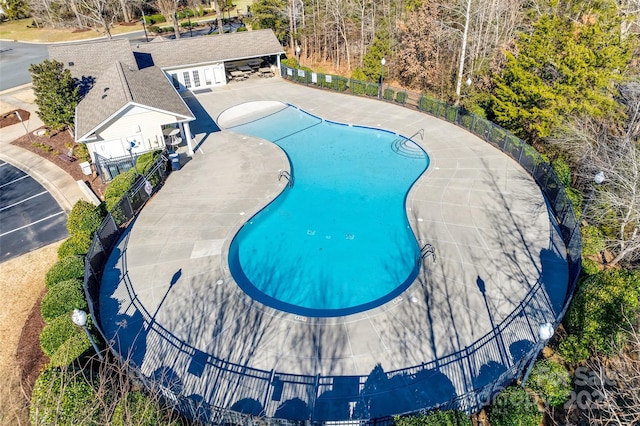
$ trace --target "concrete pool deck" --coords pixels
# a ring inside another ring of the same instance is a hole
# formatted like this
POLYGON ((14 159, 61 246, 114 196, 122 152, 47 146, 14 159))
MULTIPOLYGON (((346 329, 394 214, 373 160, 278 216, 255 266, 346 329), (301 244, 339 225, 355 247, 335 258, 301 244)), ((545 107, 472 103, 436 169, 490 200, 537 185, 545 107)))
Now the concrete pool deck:
POLYGON ((515 161, 475 136, 454 125, 419 112, 380 101, 312 89, 274 78, 225 85, 210 92, 184 97, 198 118, 190 127, 201 145, 143 210, 114 251, 105 269, 100 295, 101 326, 113 345, 150 377, 156 377, 167 389, 211 405, 271 416, 325 420, 372 417, 422 408, 421 404, 441 402, 485 384, 519 360, 537 339, 537 324, 554 321, 565 297, 568 273, 563 244, 536 183, 515 161), (406 205, 410 223, 419 240, 433 245, 438 259, 425 258, 419 277, 400 297, 375 309, 339 318, 307 318, 276 311, 248 298, 235 284, 225 263, 230 241, 242 224, 282 191, 286 182, 278 182, 278 171, 290 168, 286 156, 275 144, 217 129, 214 120, 229 107, 255 100, 284 101, 327 120, 382 128, 409 136, 424 128, 424 140, 413 138, 430 155, 430 166, 409 192, 406 205), (368 386, 360 382, 356 390, 341 390, 336 379, 323 388, 323 376, 369 376, 372 380, 381 373, 433 363, 439 376, 431 375, 418 385, 411 381, 409 398, 393 384, 373 403, 355 395, 368 386), (286 403, 300 398, 308 413, 287 415, 286 403), (315 384, 286 378, 287 374, 319 377, 315 384), (498 336, 490 336, 505 319, 512 324, 498 336), (469 346, 479 347, 472 357, 465 357, 469 346), (481 338, 495 343, 477 346, 481 338))

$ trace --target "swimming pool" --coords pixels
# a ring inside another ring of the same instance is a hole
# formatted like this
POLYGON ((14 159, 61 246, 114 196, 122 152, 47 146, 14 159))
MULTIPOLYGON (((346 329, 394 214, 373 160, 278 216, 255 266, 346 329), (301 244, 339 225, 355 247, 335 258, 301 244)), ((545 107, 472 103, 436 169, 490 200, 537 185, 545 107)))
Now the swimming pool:
POLYGON ((429 160, 424 151, 406 138, 384 130, 353 126, 326 121, 291 106, 283 106, 278 109, 227 128, 235 132, 255 136, 274 142, 284 150, 290 160, 292 181, 275 200, 247 221, 235 236, 229 248, 229 265, 232 276, 245 293, 268 306, 294 314, 316 317, 340 316, 367 310, 391 300, 407 288, 417 276, 420 249, 408 222, 405 209, 405 198, 412 184, 428 168, 429 160))

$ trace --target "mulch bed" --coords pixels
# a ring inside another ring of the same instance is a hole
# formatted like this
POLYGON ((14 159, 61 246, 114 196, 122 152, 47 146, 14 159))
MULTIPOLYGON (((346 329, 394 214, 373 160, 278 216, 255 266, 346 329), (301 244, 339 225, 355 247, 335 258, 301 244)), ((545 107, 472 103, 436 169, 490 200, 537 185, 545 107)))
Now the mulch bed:
POLYGON ((16 352, 16 360, 21 372, 21 380, 25 396, 30 399, 34 383, 45 365, 48 361, 48 357, 43 353, 41 349, 39 336, 45 324, 41 314, 40 307, 41 301, 45 293, 43 292, 34 305, 22 329, 19 342, 20 342, 16 352))
MULTIPOLYGON (((23 136, 12 142, 12 144, 28 150, 46 159, 61 168, 75 180, 83 180, 93 191, 100 198, 102 198, 106 186, 99 177, 89 176, 83 174, 80 165, 80 161, 69 155, 70 150, 75 151, 79 145, 75 143, 73 136, 67 131, 63 131, 57 132, 53 131, 37 136, 38 130, 27 135, 23 136)), ((41 130, 46 130, 46 128, 41 128, 41 130)))
POLYGON ((3 114, 0 118, 0 129, 20 122, 15 112, 18 112, 23 121, 27 121, 30 116, 30 112, 20 109, 3 114))

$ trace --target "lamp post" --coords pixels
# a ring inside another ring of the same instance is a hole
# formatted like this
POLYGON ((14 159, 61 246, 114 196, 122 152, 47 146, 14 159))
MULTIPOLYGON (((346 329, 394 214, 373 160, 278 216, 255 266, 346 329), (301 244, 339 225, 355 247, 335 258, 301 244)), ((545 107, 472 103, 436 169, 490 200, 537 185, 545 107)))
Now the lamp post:
POLYGON ((380 93, 379 98, 382 97, 383 93, 384 75, 384 67, 386 63, 386 59, 383 57, 381 60, 381 70, 380 89, 380 93))
POLYGON ((95 342, 86 325, 87 321, 87 314, 85 311, 78 309, 74 309, 71 317, 74 324, 83 328, 97 355, 100 360, 104 362, 104 358, 100 352, 95 342))
POLYGON ((544 347, 549 339, 554 335, 554 331, 553 324, 549 323, 544 323, 539 325, 538 335, 539 339, 536 347, 533 353, 532 358, 523 378, 521 384, 522 387, 524 387, 529 376, 538 354, 544 347))
POLYGON ((600 171, 595 174, 593 179, 594 185, 592 185, 589 195, 585 204, 582 210, 580 218, 584 217, 584 216, 591 201, 596 187, 597 186, 601 184, 605 181, 605 175, 603 171, 600 171))
POLYGON ((138 177, 138 174, 135 162, 132 154, 132 150, 135 145, 135 142, 131 142, 133 141, 129 142, 129 146, 127 149, 127 150, 129 153, 131 161, 134 171, 136 178, 138 177))
POLYGON ((27 136, 30 142, 33 143, 33 141, 26 125, 22 119, 21 115, 20 115, 19 111, 16 110, 15 113, 16 116, 22 125, 25 130, 27 136))
POLYGON ((299 45, 297 45, 295 50, 297 59, 297 68, 301 67, 300 66, 300 55, 301 49, 299 45))
POLYGON ((148 43, 148 36, 146 26, 146 18, 144 12, 144 10, 142 10, 142 21, 145 37, 145 38, 148 43))

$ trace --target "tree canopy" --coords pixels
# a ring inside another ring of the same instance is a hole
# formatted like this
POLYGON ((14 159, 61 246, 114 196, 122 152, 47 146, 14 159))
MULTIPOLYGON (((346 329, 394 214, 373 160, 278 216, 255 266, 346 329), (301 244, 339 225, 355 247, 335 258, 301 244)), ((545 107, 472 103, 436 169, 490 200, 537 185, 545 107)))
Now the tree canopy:
POLYGON ((69 70, 64 68, 63 64, 54 60, 46 60, 39 64, 32 64, 29 69, 32 77, 33 86, 33 90, 38 108, 37 114, 46 126, 56 130, 61 130, 68 127, 73 128, 76 105, 79 99, 79 88, 76 84, 69 70))
POLYGON ((506 64, 503 72, 494 76, 495 87, 492 112, 497 122, 525 139, 534 140, 550 136, 567 116, 583 116, 602 117, 612 113, 615 109, 616 82, 620 81, 630 59, 631 52, 630 44, 620 36, 620 21, 607 9, 597 11, 591 10, 576 21, 567 16, 544 15, 534 24, 533 33, 521 33, 516 43, 516 53, 506 53, 506 64))

